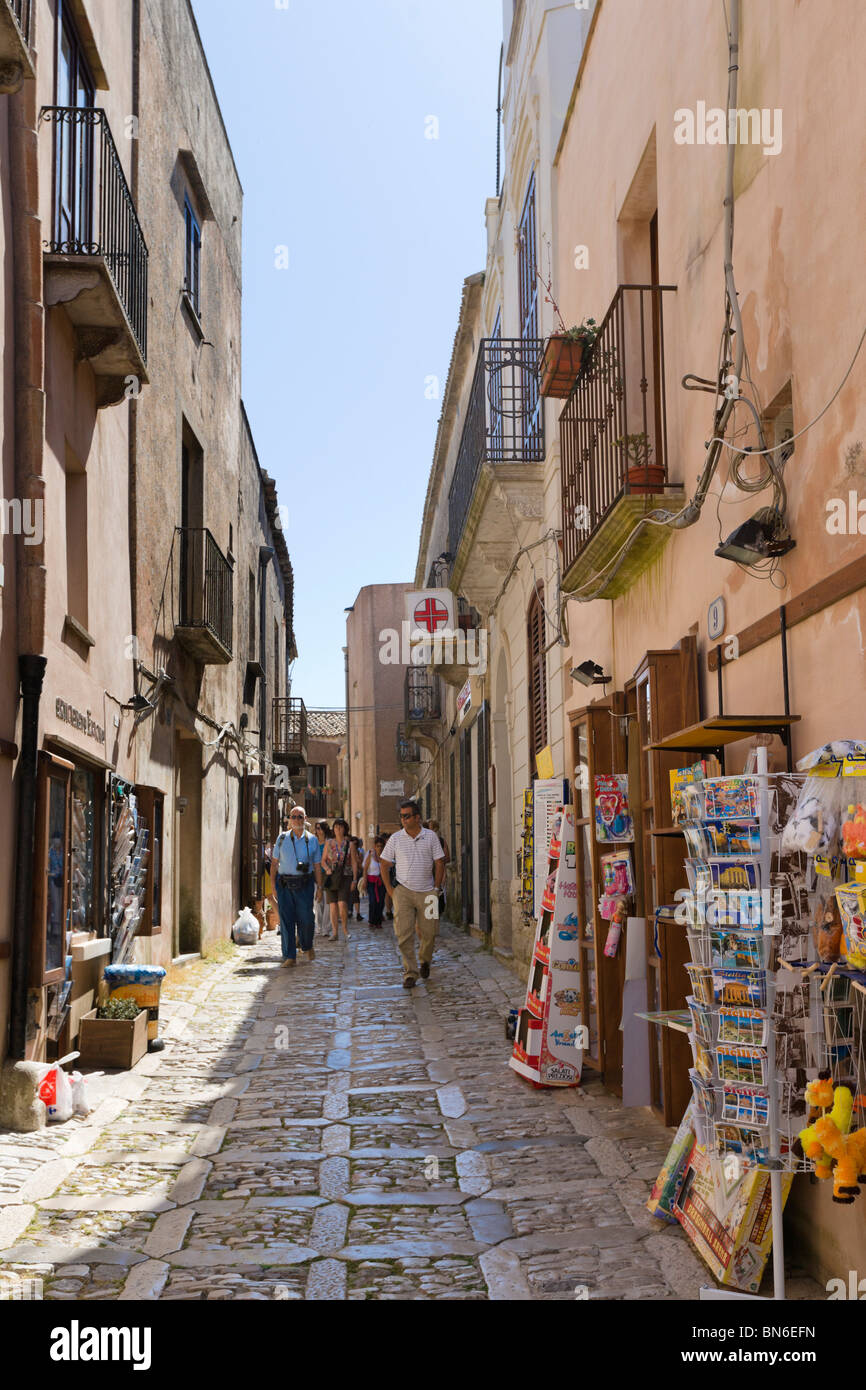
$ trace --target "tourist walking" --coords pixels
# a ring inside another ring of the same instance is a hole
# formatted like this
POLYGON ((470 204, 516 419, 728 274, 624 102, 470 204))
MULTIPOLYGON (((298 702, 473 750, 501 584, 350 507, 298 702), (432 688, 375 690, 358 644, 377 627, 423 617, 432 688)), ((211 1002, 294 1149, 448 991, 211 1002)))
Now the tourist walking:
MULTIPOLYGON (((315 898, 315 912, 316 936, 326 936, 330 934, 330 914, 323 887, 317 886, 315 898)), ((316 824, 315 831, 321 849, 323 849, 326 841, 333 838, 333 832, 327 821, 320 821, 316 824)))
POLYGON ((273 847, 272 870, 276 879, 276 893, 280 919, 283 966, 295 967, 296 961, 296 929, 299 946, 309 961, 314 960, 313 934, 315 929, 314 896, 317 885, 321 885, 322 875, 320 864, 322 851, 317 837, 305 830, 305 812, 296 806, 283 822, 283 830, 273 847))
POLYGON ((362 921, 360 906, 361 888, 361 867, 364 857, 363 841, 360 837, 352 836, 352 842, 355 848, 358 876, 352 892, 351 906, 354 913, 354 919, 358 922, 362 921))
POLYGON ((368 921, 371 928, 382 928, 386 894, 379 858, 385 847, 386 841, 384 836, 376 836, 370 849, 364 859, 362 883, 366 885, 368 901, 368 921))
POLYGON ((435 943, 439 909, 438 895, 444 878, 445 859, 439 836, 423 826, 420 804, 409 799, 400 806, 401 830, 390 836, 380 857, 380 867, 388 899, 393 901, 395 917, 395 932, 401 956, 405 989, 414 989, 419 972, 415 944, 416 931, 420 941, 420 975, 423 980, 429 977, 435 943), (396 870, 397 886, 392 890, 390 884, 391 867, 396 870))
POLYGON ((353 889, 356 885, 359 872, 355 847, 349 835, 349 824, 344 818, 338 818, 333 823, 334 838, 327 841, 322 850, 322 869, 326 898, 330 909, 331 931, 330 940, 337 940, 339 936, 339 925, 343 928, 345 939, 349 941, 348 921, 353 889))

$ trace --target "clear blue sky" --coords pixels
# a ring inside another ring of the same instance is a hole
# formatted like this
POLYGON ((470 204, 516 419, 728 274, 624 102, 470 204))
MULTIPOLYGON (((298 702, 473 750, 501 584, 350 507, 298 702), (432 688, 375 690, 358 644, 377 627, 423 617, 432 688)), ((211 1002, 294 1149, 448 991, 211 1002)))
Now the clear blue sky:
POLYGON ((425 399, 425 378, 436 375, 444 389, 464 278, 485 266, 484 200, 495 193, 496 90, 501 34, 502 0, 287 0, 192 0, 244 191, 243 394, 262 465, 275 479, 288 515, 287 537, 296 575, 295 622, 299 653, 292 688, 312 708, 344 705, 345 612, 364 584, 411 580, 441 400, 425 399), (439 140, 425 139, 425 121, 432 115, 439 120, 439 140), (275 247, 288 247, 289 270, 275 267, 275 247))

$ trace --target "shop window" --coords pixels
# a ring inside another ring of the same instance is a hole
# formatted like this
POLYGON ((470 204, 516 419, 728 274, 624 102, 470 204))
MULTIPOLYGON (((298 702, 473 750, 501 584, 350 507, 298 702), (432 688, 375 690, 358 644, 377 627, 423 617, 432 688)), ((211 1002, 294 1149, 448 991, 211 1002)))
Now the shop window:
POLYGON ((539 585, 532 597, 527 619, 528 664, 529 761, 530 765, 530 778, 535 776, 535 757, 548 743, 548 727, 544 614, 542 604, 542 586, 539 585))

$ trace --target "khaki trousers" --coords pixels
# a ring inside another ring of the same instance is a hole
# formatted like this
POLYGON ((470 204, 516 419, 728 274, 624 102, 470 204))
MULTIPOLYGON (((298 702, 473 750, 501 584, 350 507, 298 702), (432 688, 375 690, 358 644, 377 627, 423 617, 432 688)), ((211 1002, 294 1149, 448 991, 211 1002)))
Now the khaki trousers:
POLYGON ((418 972, 415 945, 416 930, 420 943, 419 955, 421 963, 431 964, 438 925, 438 891, 434 889, 427 891, 413 891, 399 884, 393 891, 395 932, 401 956, 404 977, 410 975, 417 978, 418 972))

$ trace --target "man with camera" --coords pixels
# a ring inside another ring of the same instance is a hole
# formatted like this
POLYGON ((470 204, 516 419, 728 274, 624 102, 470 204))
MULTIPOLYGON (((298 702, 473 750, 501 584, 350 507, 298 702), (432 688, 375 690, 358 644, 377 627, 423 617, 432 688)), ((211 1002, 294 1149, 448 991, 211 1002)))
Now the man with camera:
POLYGON ((274 846, 272 868, 275 881, 280 920, 283 966, 295 967, 296 963, 296 928, 299 947, 310 961, 315 959, 313 940, 315 926, 314 897, 317 885, 322 888, 321 846, 316 835, 305 831, 305 812, 296 806, 283 823, 283 829, 274 846))

